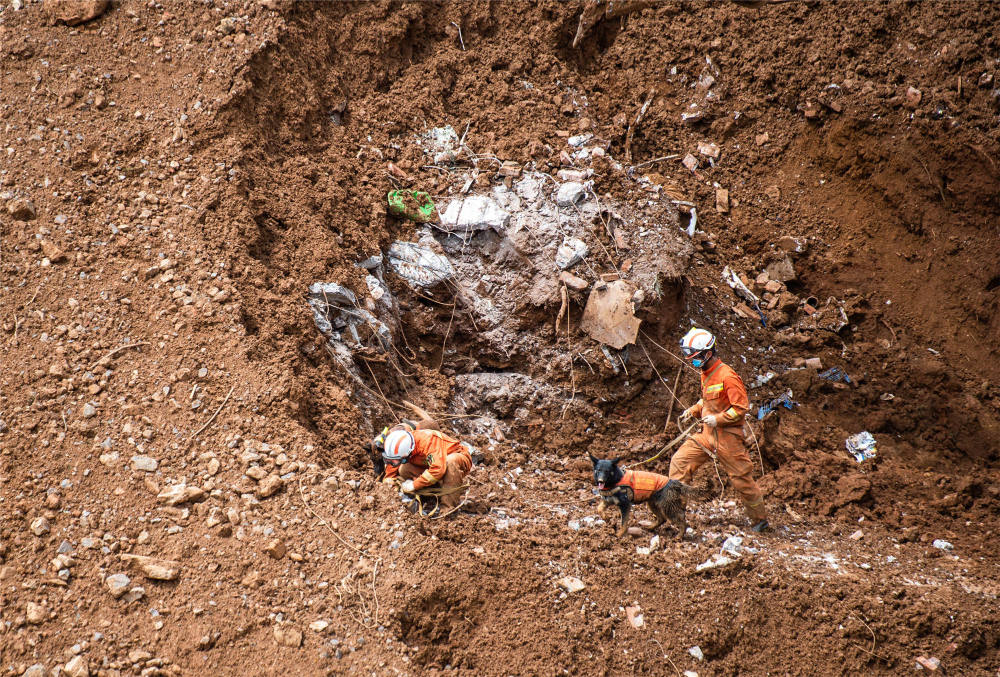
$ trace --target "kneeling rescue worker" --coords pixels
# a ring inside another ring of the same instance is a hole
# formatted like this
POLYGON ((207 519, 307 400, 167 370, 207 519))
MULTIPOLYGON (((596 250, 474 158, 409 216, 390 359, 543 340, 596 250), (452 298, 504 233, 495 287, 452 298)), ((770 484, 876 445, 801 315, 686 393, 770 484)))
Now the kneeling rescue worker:
POLYGON ((744 384, 736 372, 717 357, 715 348, 716 338, 705 329, 693 328, 681 340, 682 352, 692 365, 701 370, 701 399, 681 414, 681 421, 699 418, 703 425, 701 431, 687 439, 672 457, 669 470, 669 478, 689 483, 697 470, 714 454, 730 478, 745 507, 755 533, 769 529, 762 493, 752 475, 753 465, 745 446, 744 418, 749 408, 749 400, 744 384))
POLYGON ((386 464, 384 482, 399 485, 402 491, 411 494, 432 486, 440 488, 439 501, 442 508, 452 508, 460 504, 463 492, 459 489, 472 468, 470 451, 456 439, 441 432, 434 420, 422 420, 414 426, 404 423, 383 431, 373 443, 386 464))

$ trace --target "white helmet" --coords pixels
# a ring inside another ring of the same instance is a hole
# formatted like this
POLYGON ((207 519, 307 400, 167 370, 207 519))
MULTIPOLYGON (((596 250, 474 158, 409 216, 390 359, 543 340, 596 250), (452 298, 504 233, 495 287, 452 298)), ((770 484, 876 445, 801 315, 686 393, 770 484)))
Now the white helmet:
POLYGON ((385 441, 382 456, 390 465, 398 466, 409 458, 415 446, 415 441, 412 433, 406 430, 394 430, 387 435, 385 441))
POLYGON ((692 327, 682 339, 680 343, 682 351, 685 357, 689 357, 700 352, 714 348, 716 341, 715 336, 706 330, 695 327, 692 327))

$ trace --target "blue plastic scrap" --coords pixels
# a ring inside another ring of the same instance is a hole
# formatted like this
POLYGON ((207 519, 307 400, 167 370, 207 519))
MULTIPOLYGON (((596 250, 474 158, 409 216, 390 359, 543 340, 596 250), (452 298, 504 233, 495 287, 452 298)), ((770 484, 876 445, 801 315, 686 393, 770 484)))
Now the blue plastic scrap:
POLYGON ((767 414, 782 406, 790 410, 794 407, 800 404, 792 400, 792 391, 788 390, 779 397, 761 406, 758 410, 757 416, 758 420, 762 420, 767 414))
POLYGON ((818 374, 819 378, 833 382, 838 382, 842 381, 848 384, 853 384, 853 382, 847 373, 838 367, 833 367, 818 374))

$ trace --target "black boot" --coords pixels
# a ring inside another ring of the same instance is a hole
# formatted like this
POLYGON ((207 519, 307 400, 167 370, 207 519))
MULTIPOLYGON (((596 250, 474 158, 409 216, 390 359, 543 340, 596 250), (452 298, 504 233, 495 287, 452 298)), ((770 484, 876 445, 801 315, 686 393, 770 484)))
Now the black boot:
POLYGON ((761 533, 770 531, 770 527, 767 519, 764 519, 752 525, 751 530, 757 533, 761 533))

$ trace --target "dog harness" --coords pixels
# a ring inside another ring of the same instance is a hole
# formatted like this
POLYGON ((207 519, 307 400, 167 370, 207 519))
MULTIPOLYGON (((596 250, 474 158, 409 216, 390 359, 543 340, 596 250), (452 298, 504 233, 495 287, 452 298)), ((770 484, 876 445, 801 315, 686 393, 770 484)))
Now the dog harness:
POLYGON ((647 500, 657 491, 664 487, 669 481, 668 477, 653 472, 634 470, 626 470, 622 478, 615 486, 615 488, 624 487, 630 487, 633 491, 633 502, 642 502, 647 500))

